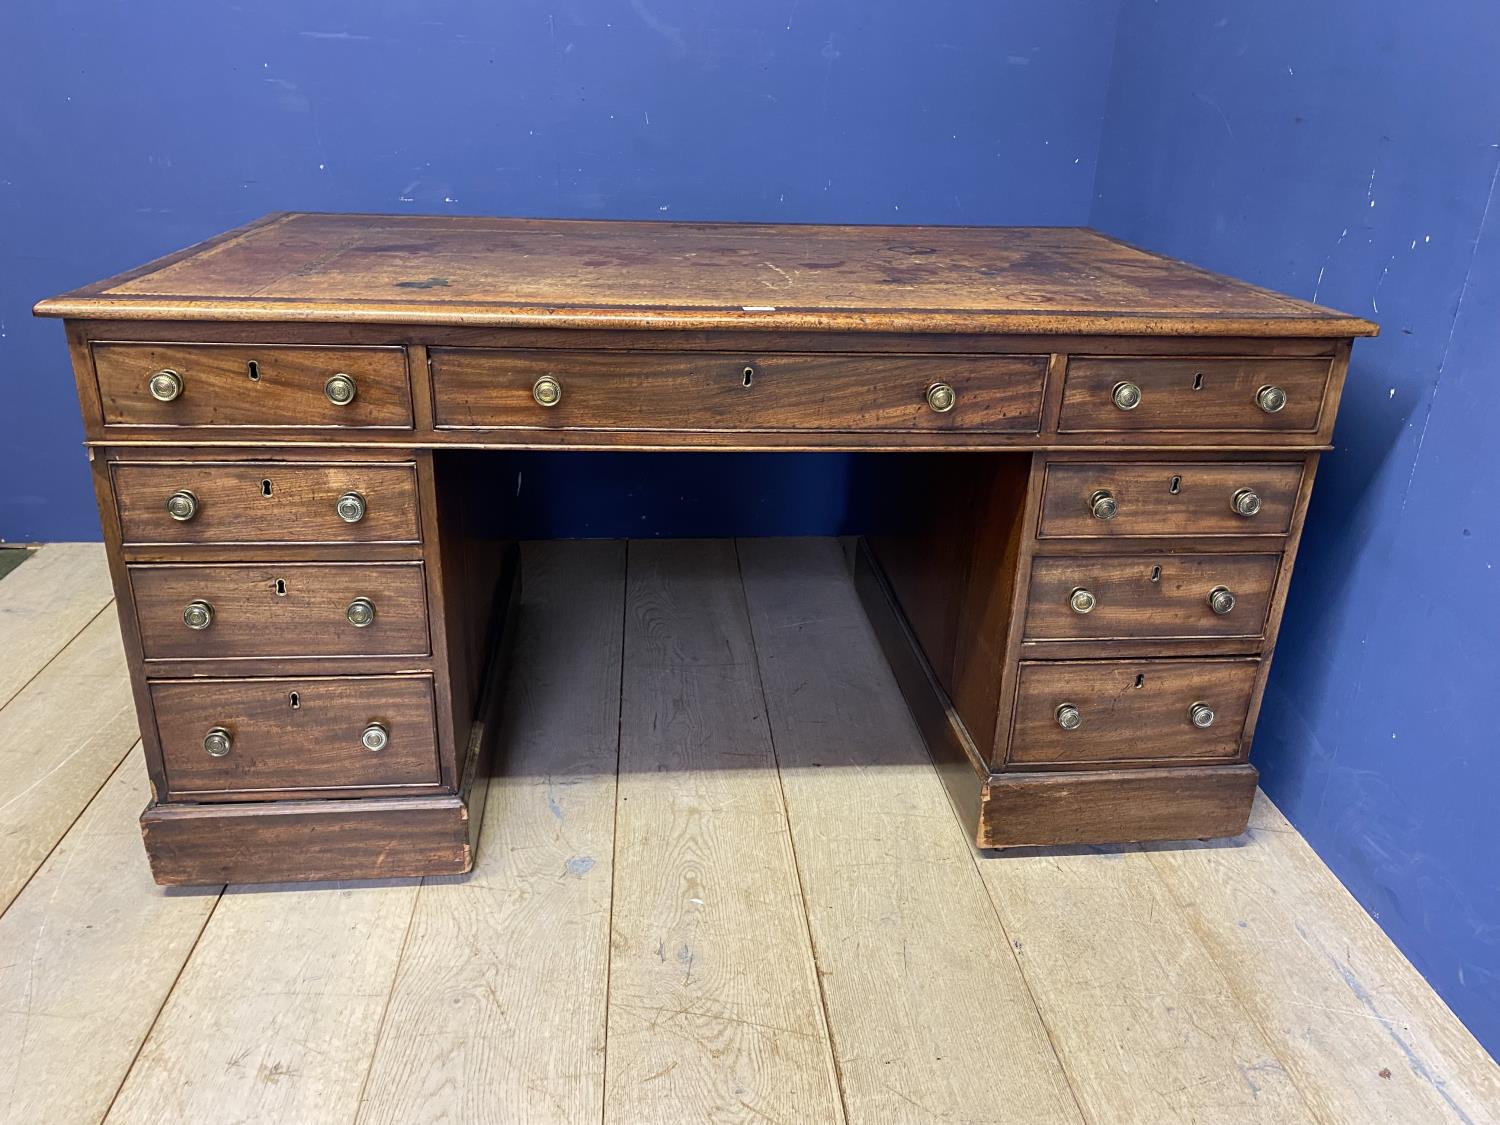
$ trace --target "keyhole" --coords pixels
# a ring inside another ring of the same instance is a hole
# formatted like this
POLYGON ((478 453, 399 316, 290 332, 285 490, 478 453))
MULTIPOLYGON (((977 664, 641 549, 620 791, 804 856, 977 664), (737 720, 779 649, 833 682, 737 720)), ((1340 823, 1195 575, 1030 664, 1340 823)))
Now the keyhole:
POLYGON ((268 479, 263 479, 260 483, 260 489, 262 497, 271 497, 273 492, 272 482, 268 479))
POLYGON ((284 579, 277 578, 274 583, 275 594, 280 597, 286 595, 287 589, 284 579))
POLYGON ((1170 481, 1169 486, 1169 493, 1173 495, 1180 494, 1181 476, 1173 476, 1170 481))
POLYGON ((1159 583, 1161 576, 1161 567, 1157 565, 1152 568, 1150 576, 1150 581, 1153 583, 1159 583))
POLYGON ((247 363, 247 372, 248 378, 252 381, 259 381, 260 377, 260 369, 257 361, 252 360, 247 363))
POLYGON ((742 377, 742 383, 744 387, 749 388, 752 384, 755 369, 751 366, 747 366, 743 368, 742 377))
POLYGON ((1137 674, 1134 683, 1135 688, 1141 688, 1144 684, 1144 674, 1137 674))
POLYGON ((1201 372, 1195 374, 1192 386, 1193 391, 1202 391, 1204 380, 1204 374, 1201 372))
POLYGON ((300 708, 300 696, 298 692, 294 691, 289 693, 289 704, 291 709, 295 710, 300 708))

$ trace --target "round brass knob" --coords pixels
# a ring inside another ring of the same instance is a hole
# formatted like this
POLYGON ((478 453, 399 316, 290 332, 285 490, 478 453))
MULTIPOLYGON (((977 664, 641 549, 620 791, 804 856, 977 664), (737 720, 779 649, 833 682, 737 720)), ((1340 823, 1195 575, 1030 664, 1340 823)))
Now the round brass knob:
POLYGON ((1273 414, 1283 409, 1287 402, 1287 393, 1281 388, 1274 385, 1264 385, 1256 391, 1256 403, 1261 410, 1269 414, 1273 414))
POLYGON ((946 413, 952 410, 956 403, 956 393, 951 385, 941 382, 937 382, 928 387, 926 391, 926 400, 930 408, 936 413, 946 413))
POLYGON ((374 604, 369 598, 359 597, 350 602, 346 609, 346 617, 350 624, 358 628, 367 627, 374 622, 376 613, 374 604))
POLYGON ((366 513, 366 500, 360 492, 349 491, 338 497, 335 507, 338 518, 347 523, 353 524, 361 521, 366 513))
POLYGON ((1085 588, 1080 587, 1071 591, 1069 598, 1070 609, 1079 614, 1089 614, 1097 604, 1095 596, 1092 592, 1085 588))
POLYGON ((344 373, 338 373, 329 378, 325 384, 325 395, 332 404, 340 406, 348 405, 356 399, 357 390, 356 383, 352 377, 344 373))
POLYGON ((1226 587, 1221 585, 1213 588, 1208 594, 1208 603, 1212 611, 1218 615, 1226 615, 1234 609, 1236 602, 1235 595, 1226 587))
POLYGON ((532 395, 537 404, 544 407, 553 407, 559 404, 562 394, 562 389, 560 383, 554 376, 545 375, 538 378, 535 382, 532 389, 532 395))
POLYGON ((212 727, 203 740, 204 749, 210 756, 218 758, 226 756, 231 752, 233 740, 229 731, 222 727, 212 727))
POLYGON ((361 742, 364 748, 372 752, 378 752, 384 750, 389 742, 389 732, 385 725, 379 722, 371 722, 363 731, 361 735, 361 742))
POLYGON ((1113 519, 1118 511, 1118 502, 1108 490, 1099 490, 1094 492, 1090 498, 1089 505, 1091 513, 1095 519, 1106 520, 1113 519))
POLYGON ((1234 492, 1231 498, 1231 508, 1237 514, 1246 518, 1255 516, 1261 509, 1261 498, 1252 490, 1245 487, 1234 492))
POLYGON ((1209 728, 1214 723, 1216 715, 1213 709, 1207 704, 1203 702, 1195 702, 1190 706, 1189 713, 1190 722, 1197 728, 1202 729, 1209 728))
POLYGON ((1055 711, 1055 719, 1061 728, 1069 731, 1078 729, 1082 724, 1082 718, 1081 713, 1077 707, 1067 702, 1058 706, 1055 711))
POLYGON ((163 369, 152 375, 148 383, 149 394, 160 402, 170 402, 180 397, 185 388, 184 380, 179 373, 171 369, 163 369))
POLYGON ((212 623, 214 612, 210 603, 202 599, 192 601, 184 608, 182 616, 185 625, 191 630, 200 631, 208 629, 212 623))
POLYGON ((1114 385, 1111 396, 1114 406, 1123 411, 1129 411, 1138 407, 1142 398, 1142 391, 1138 385, 1128 381, 1123 381, 1114 385))
POLYGON ((178 490, 168 497, 165 504, 166 511, 173 520, 180 522, 184 522, 192 520, 198 512, 199 504, 196 496, 191 490, 178 490))

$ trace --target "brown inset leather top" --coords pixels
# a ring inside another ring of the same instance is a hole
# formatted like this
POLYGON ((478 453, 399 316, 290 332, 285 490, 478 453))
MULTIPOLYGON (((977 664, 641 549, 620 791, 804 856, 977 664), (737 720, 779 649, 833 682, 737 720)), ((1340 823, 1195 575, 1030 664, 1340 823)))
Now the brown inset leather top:
POLYGON ((37 315, 95 319, 338 322, 516 327, 544 327, 1320 337, 1374 335, 1376 326, 1365 320, 1281 295, 1152 254, 1083 228, 869 227, 590 221, 295 213, 274 215, 127 273, 37 304, 37 315))

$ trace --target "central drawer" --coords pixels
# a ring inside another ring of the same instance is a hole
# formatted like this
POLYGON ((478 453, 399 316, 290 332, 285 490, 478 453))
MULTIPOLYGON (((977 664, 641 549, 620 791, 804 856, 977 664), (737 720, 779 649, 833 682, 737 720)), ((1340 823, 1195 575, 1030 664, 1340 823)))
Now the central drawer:
POLYGON ((440 782, 435 729, 434 685, 431 675, 406 675, 283 679, 155 681, 150 686, 170 799, 321 797, 326 790, 437 786, 440 782))
POLYGON ((135 565, 128 568, 146 660, 277 657, 424 656, 430 652, 424 571, 421 563, 197 565, 135 565))
POLYGON ((111 466, 123 541, 126 546, 158 544, 413 543, 420 542, 415 465, 411 463, 209 462, 118 462, 111 466))
POLYGON ((1257 659, 1159 660, 1030 662, 1022 663, 1008 761, 1013 764, 1076 767, 1237 760, 1260 665, 1257 659))
POLYGON ((1046 356, 683 353, 460 349, 435 348, 429 351, 436 423, 439 428, 567 428, 615 430, 1038 433, 1046 356))

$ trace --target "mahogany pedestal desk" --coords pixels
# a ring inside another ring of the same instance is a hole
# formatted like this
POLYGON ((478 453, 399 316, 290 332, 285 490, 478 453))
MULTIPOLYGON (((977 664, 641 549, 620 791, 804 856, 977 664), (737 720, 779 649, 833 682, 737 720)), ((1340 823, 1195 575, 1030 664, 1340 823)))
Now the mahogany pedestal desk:
POLYGON ((1087 230, 779 226, 278 214, 128 273, 37 305, 67 329, 153 794, 141 821, 156 880, 176 884, 460 873, 472 866, 516 572, 502 451, 528 449, 878 450, 909 487, 902 524, 859 541, 855 575, 876 630, 960 812, 984 847, 1214 837, 1244 829, 1258 775, 1247 759, 1319 453, 1328 447, 1353 339, 1375 325, 1164 259, 1087 230))

